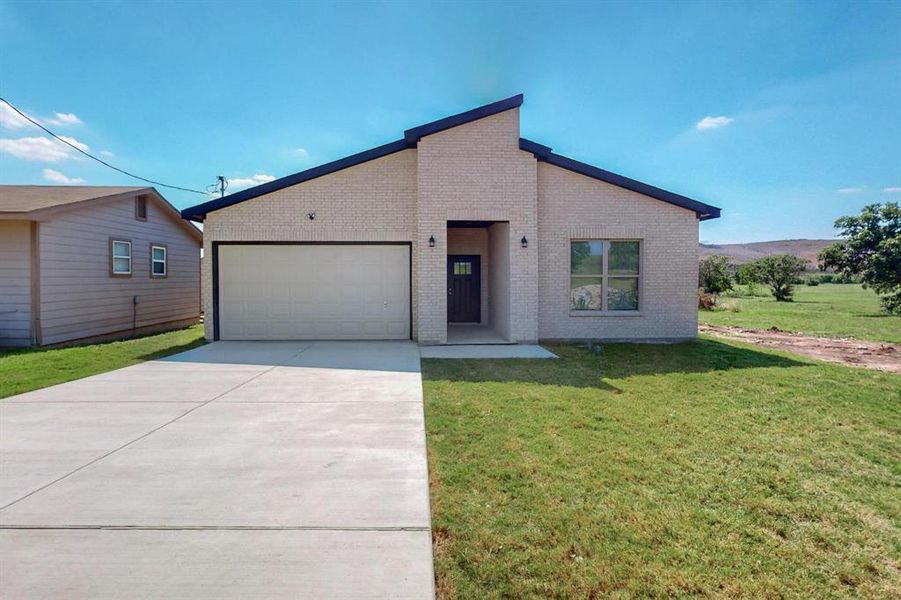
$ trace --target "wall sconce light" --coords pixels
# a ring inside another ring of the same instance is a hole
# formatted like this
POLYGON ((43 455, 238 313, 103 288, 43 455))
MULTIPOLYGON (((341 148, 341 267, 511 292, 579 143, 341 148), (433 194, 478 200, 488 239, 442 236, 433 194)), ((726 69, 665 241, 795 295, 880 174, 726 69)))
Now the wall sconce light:
POLYGON ((521 247, 523 248, 527 248, 528 246, 528 241, 526 237, 524 235, 521 240, 521 247))
POLYGON ((436 240, 435 240, 434 236, 430 236, 429 240, 428 241, 429 247, 430 247, 434 248, 436 244, 436 240))
POLYGON ((314 212, 308 212, 307 215, 308 219, 311 220, 311 221, 315 219, 316 215, 316 213, 314 212))

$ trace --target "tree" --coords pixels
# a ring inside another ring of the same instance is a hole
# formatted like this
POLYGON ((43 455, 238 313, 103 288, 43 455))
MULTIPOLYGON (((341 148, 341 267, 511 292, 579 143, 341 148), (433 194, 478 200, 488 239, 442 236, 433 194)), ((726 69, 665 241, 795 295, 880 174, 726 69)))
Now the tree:
POLYGON ((699 285, 705 292, 716 296, 721 293, 732 289, 732 279, 730 273, 730 265, 729 258, 725 256, 713 255, 702 258, 699 264, 699 285))
POLYGON ((901 209, 897 203, 890 202, 885 204, 874 204, 865 206, 859 215, 841 217, 834 224, 839 229, 844 240, 828 246, 820 254, 821 268, 832 268, 845 277, 859 277, 863 283, 882 297, 881 301, 884 311, 901 315, 901 209))
POLYGON ((795 283, 809 261, 790 254, 779 254, 760 258, 750 262, 750 268, 760 282, 769 286, 774 297, 778 301, 791 302, 793 297, 795 283))

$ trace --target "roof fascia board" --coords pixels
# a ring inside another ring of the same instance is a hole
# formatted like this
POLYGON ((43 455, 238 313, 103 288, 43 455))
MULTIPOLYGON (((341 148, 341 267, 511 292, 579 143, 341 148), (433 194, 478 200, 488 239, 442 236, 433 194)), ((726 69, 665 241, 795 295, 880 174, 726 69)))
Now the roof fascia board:
POLYGON ((648 196, 695 212, 699 220, 706 220, 720 217, 720 208, 700 202, 684 196, 614 173, 599 168, 552 152, 551 148, 520 137, 520 150, 532 153, 537 160, 544 162, 648 196))
POLYGON ((328 163, 235 193, 227 196, 187 208, 180 212, 182 218, 198 221, 202 221, 207 213, 227 207, 260 196, 270 193, 382 157, 414 147, 409 145, 405 140, 401 139, 328 163))
POLYGON ((524 98, 523 93, 514 96, 454 115, 409 129, 404 132, 404 139, 411 144, 415 144, 423 137, 506 111, 521 106, 524 98))

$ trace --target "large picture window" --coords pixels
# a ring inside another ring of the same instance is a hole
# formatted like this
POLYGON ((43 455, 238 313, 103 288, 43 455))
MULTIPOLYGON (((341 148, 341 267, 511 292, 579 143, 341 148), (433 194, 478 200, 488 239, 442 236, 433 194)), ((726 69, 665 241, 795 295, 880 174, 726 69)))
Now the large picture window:
POLYGON ((627 240, 572 240, 570 251, 570 309, 574 311, 639 311, 640 272, 640 242, 627 240))

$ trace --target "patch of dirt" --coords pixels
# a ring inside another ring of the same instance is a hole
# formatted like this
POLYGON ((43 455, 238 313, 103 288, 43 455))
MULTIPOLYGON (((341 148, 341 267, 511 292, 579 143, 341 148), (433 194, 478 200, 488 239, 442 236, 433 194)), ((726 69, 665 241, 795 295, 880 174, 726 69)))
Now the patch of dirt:
POLYGON ((849 366, 868 368, 901 374, 901 345, 888 343, 862 341, 846 338, 826 338, 809 336, 783 331, 775 327, 765 330, 755 330, 726 326, 713 326, 700 324, 699 331, 726 338, 736 339, 765 347, 786 351, 830 362, 840 363, 849 366))

